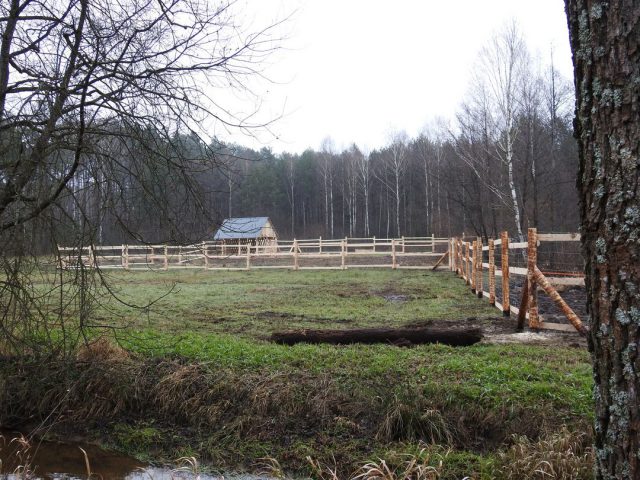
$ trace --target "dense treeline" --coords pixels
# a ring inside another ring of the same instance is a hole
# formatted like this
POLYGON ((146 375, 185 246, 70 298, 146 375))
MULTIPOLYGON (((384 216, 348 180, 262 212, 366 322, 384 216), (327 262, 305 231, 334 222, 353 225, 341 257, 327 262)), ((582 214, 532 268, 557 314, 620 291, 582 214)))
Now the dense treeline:
MULTIPOLYGON (((480 53, 472 84, 454 120, 448 124, 441 120, 413 139, 403 132, 390 133, 386 146, 367 152, 354 145, 339 152, 328 137, 318 151, 310 149, 300 154, 274 153, 264 147, 261 151, 216 141, 206 145, 196 134, 176 133, 170 136, 149 126, 136 130, 115 121, 102 125, 102 135, 94 139, 85 133, 83 159, 52 211, 23 226, 16 234, 39 244, 41 250, 50 246, 52 233, 56 243, 91 242, 99 244, 174 242, 185 243, 210 238, 223 219, 232 216, 270 216, 281 237, 383 237, 431 235, 448 236, 464 233, 492 237, 505 228, 518 238, 529 225, 544 231, 576 231, 578 227, 577 196, 574 185, 578 159, 570 121, 573 98, 570 86, 556 71, 552 61, 544 63, 532 59, 515 25, 500 32, 480 53)), ((62 172, 73 160, 73 155, 62 152, 56 162, 62 172)))
MULTIPOLYGON (((412 140, 398 134, 388 146, 365 154, 355 145, 342 152, 308 150, 300 154, 274 154, 266 149, 255 151, 244 148, 217 147, 217 167, 204 168, 192 177, 186 177, 177 182, 170 165, 154 163, 154 168, 142 168, 149 164, 131 162, 105 176, 100 164, 84 171, 75 185, 77 192, 68 198, 64 216, 76 221, 84 218, 94 229, 97 243, 119 243, 127 241, 194 241, 209 236, 224 217, 235 216, 270 216, 282 237, 315 237, 427 235, 446 236, 467 232, 485 236, 507 229, 516 233, 515 213, 509 197, 510 187, 504 165, 490 150, 498 148, 499 139, 489 144, 487 138, 430 136, 425 133, 412 140), (468 155, 476 155, 484 162, 479 167, 464 160, 468 155)), ((522 116, 518 118, 519 137, 514 147, 514 185, 519 203, 520 227, 535 226, 544 231, 575 231, 577 227, 577 203, 574 183, 576 156, 575 144, 566 118, 549 119, 539 115, 532 119, 522 116)), ((194 159, 208 149, 192 137, 175 142, 183 149, 188 145, 198 153, 194 159)))

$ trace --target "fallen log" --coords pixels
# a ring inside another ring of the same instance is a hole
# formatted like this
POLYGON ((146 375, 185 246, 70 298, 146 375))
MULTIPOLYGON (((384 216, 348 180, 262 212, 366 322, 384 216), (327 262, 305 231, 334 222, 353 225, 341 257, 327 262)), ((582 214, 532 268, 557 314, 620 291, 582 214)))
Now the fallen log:
POLYGON ((274 332, 271 336, 271 341, 277 343, 285 345, 293 345, 298 343, 329 344, 346 344, 361 343, 365 344, 384 343, 402 346, 408 346, 416 344, 422 344, 439 343, 452 346, 468 346, 479 342, 482 338, 482 332, 480 328, 457 329, 410 328, 370 328, 366 329, 332 330, 318 330, 308 329, 278 332, 274 332))

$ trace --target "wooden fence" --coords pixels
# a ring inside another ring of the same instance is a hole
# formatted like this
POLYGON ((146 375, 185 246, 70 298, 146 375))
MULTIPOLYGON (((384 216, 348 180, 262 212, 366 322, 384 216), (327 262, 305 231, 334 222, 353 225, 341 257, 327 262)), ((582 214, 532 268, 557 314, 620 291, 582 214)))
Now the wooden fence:
POLYGON ((561 285, 584 286, 584 278, 577 272, 543 272, 538 263, 538 249, 543 242, 578 242, 580 238, 579 234, 538 234, 536 228, 530 228, 526 242, 510 242, 508 232, 502 232, 499 239, 489 239, 486 246, 480 237, 471 240, 463 238, 452 238, 449 242, 449 268, 469 284, 472 292, 481 298, 485 298, 506 316, 513 314, 518 315, 518 327, 523 328, 526 318, 531 329, 551 329, 586 333, 586 328, 577 315, 562 298, 554 286, 561 285), (571 325, 545 322, 538 311, 538 292, 539 288, 549 296, 569 321, 571 325), (521 299, 518 308, 510 303, 510 275, 522 277, 523 281, 521 299), (526 266, 513 266, 514 256, 510 257, 510 252, 519 252, 526 266), (496 279, 500 281, 500 300, 496 294, 496 279), (488 286, 484 282, 485 272, 488 273, 488 286), (496 259, 500 261, 500 268, 496 268, 496 259))
POLYGON ((58 247, 59 267, 67 269, 80 267, 133 270, 138 269, 166 270, 175 268, 217 270, 243 270, 277 268, 286 268, 295 270, 320 269, 377 268, 407 269, 432 268, 435 259, 443 260, 448 254, 449 238, 437 238, 433 236, 426 237, 375 238, 307 239, 279 240, 276 245, 231 245, 218 242, 205 242, 189 245, 134 245, 67 247, 58 247))

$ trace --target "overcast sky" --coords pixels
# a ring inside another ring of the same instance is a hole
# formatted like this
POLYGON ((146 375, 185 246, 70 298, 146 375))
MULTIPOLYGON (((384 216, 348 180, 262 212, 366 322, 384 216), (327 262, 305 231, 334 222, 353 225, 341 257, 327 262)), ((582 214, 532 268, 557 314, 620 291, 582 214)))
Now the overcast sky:
POLYGON ((267 146, 276 151, 300 152, 309 147, 319 149, 323 138, 330 136, 339 150, 354 142, 366 151, 385 145, 392 131, 404 130, 413 137, 438 117, 452 119, 469 85, 470 73, 480 48, 494 32, 512 19, 517 21, 533 53, 547 62, 553 47, 555 67, 569 79, 572 69, 563 0, 462 0, 458 1, 408 0, 244 0, 245 14, 260 22, 276 20, 293 13, 283 28, 287 38, 264 71, 273 82, 255 81, 252 87, 261 100, 260 118, 283 117, 271 126, 272 135, 264 132, 253 138, 215 132, 223 138, 253 147, 267 146))

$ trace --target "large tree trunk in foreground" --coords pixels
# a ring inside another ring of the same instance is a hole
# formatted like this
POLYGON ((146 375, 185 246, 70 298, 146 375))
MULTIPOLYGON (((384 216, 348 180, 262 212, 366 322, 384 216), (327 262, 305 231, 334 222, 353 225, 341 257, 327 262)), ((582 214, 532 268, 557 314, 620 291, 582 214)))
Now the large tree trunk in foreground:
POLYGON ((573 54, 577 100, 575 126, 580 152, 580 168, 578 182, 582 227, 582 246, 586 261, 586 282, 591 318, 589 345, 594 367, 596 415, 595 424, 596 461, 596 479, 640 479, 640 359, 638 352, 640 337, 640 193, 639 189, 640 117, 640 2, 629 0, 604 3, 581 0, 565 0, 573 54))
POLYGON ((301 330, 272 333, 271 340, 277 343, 288 345, 299 343, 315 343, 342 344, 363 343, 367 344, 378 343, 386 343, 401 346, 408 346, 412 344, 439 343, 454 346, 470 346, 482 340, 482 331, 477 328, 461 330, 450 330, 427 328, 371 328, 369 329, 334 330, 301 330))

